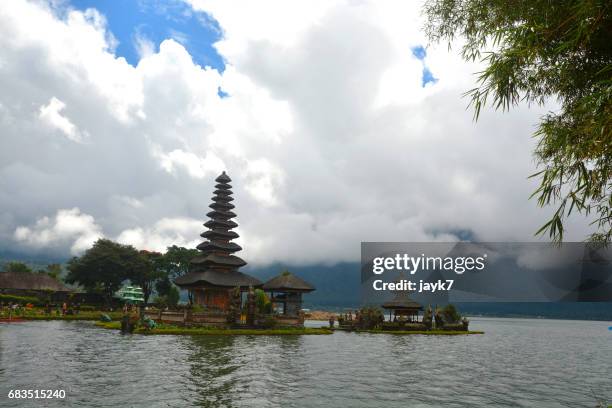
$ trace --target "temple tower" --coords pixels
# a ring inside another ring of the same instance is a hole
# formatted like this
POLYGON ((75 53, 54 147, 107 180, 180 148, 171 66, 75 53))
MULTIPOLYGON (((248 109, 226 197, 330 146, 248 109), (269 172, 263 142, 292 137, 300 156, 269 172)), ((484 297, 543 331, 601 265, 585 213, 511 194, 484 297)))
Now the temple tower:
POLYGON ((175 283, 182 288, 190 290, 196 303, 210 309, 227 310, 229 306, 230 292, 234 287, 239 287, 241 291, 247 291, 249 286, 257 287, 261 285, 261 281, 237 270, 247 264, 244 260, 234 254, 242 249, 239 245, 232 241, 240 236, 232 229, 238 227, 237 223, 232 220, 236 215, 232 210, 236 207, 231 203, 233 199, 229 176, 224 172, 214 180, 217 182, 213 193, 212 202, 209 206, 212 210, 207 215, 210 219, 203 225, 209 229, 200 235, 206 239, 196 247, 201 253, 191 260, 189 273, 176 279, 175 283))

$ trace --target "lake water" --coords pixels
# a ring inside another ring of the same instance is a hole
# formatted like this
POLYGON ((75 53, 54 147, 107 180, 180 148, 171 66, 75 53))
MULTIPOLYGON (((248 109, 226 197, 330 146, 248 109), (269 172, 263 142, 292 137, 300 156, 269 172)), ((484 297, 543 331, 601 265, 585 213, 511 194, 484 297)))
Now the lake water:
POLYGON ((612 404, 612 333, 609 322, 566 321, 557 320, 472 318, 471 329, 486 331, 484 335, 458 336, 404 336, 338 333, 322 336, 122 336, 118 332, 101 329, 88 322, 27 322, 0 326, 0 407, 39 406, 112 407, 242 407, 484 407, 498 406, 519 407, 596 407, 599 399, 612 404), (66 400, 8 400, 9 389, 65 389, 66 400))

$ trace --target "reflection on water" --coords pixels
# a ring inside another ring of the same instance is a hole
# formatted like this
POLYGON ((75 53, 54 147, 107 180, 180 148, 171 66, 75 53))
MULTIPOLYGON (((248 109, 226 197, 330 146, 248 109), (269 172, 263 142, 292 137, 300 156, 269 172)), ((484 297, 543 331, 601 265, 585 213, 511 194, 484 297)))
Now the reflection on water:
POLYGON ((596 407, 599 398, 612 402, 612 332, 608 331, 609 323, 518 319, 473 319, 471 327, 488 332, 482 336, 402 336, 338 333, 328 336, 122 336, 116 332, 100 329, 87 322, 29 322, 0 326, 0 406, 155 407, 242 407, 308 407, 323 406, 346 407, 432 407, 443 406, 466 407, 512 406, 533 407, 596 407), (9 389, 66 389, 66 401, 8 400, 9 389))

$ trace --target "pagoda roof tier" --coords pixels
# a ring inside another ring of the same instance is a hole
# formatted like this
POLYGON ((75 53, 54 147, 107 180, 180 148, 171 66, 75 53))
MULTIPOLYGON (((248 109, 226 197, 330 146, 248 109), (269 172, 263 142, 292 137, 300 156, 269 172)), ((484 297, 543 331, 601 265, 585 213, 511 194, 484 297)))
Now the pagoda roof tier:
POLYGON ((230 253, 239 251, 243 248, 237 244, 232 242, 212 241, 204 241, 197 246, 197 250, 198 249, 203 252, 214 251, 224 251, 230 253))
POLYGON ((218 176, 215 180, 216 182, 221 183, 227 183, 231 182, 231 178, 227 175, 225 171, 223 171, 221 175, 218 176))
POLYGON ((242 288, 247 288, 250 286, 257 287, 261 286, 261 282, 257 279, 251 276, 238 271, 222 271, 207 269, 207 270, 195 272, 191 272, 179 277, 174 281, 177 286, 185 287, 206 285, 231 288, 238 286, 242 288))
POLYGON ((233 255, 227 255, 213 254, 203 255, 205 254, 194 257, 191 261, 191 264, 196 265, 201 265, 211 267, 217 267, 222 269, 229 268, 238 268, 247 264, 243 259, 233 255))
POLYGON ((225 190, 230 190, 232 188, 230 184, 222 183, 218 183, 220 184, 216 184, 215 187, 216 189, 225 190))
POLYGON ((212 240, 222 240, 220 241, 234 239, 239 237, 239 236, 236 232, 232 231, 212 230, 208 230, 199 235, 204 238, 206 238, 212 240))
POLYGON ((226 203, 234 200, 234 198, 230 196, 214 196, 216 197, 212 197, 212 201, 222 203, 226 203))
POLYGON ((281 292, 285 291, 290 292, 310 292, 316 289, 310 284, 302 279, 286 271, 277 276, 272 278, 263 284, 263 289, 267 291, 277 291, 281 292))
POLYGON ((213 191, 213 194, 216 196, 228 196, 233 194, 234 193, 230 190, 227 190, 217 189, 213 191))
POLYGON ((236 217, 235 213, 231 211, 219 211, 215 210, 205 214, 209 217, 213 219, 228 219, 236 217))
POLYGON ((230 220, 226 220, 212 219, 214 220, 210 220, 203 224, 206 227, 211 229, 228 230, 234 228, 235 228, 239 225, 235 222, 230 220))
POLYGON ((214 210, 221 211, 227 211, 232 209, 236 207, 233 204, 221 202, 215 202, 208 206, 211 208, 214 210))

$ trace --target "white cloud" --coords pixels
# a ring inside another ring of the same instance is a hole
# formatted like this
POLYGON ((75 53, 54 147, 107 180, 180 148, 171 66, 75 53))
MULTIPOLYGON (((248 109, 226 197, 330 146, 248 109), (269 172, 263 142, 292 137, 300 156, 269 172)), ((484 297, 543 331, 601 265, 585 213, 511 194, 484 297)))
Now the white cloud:
MULTIPOLYGON (((141 248, 160 249, 170 244, 196 245, 218 172, 225 169, 232 176, 245 260, 258 265, 275 261, 310 263, 358 259, 360 240, 414 241, 449 238, 448 230, 471 230, 482 240, 529 240, 550 213, 527 199, 537 185, 526 177, 535 171, 532 157, 534 124, 543 110, 520 107, 507 115, 484 110, 477 124, 460 94, 473 87, 478 64, 465 64, 455 52, 449 53, 445 45, 427 47, 426 65, 439 80, 435 85, 421 88, 422 63, 412 56, 411 47, 426 45, 418 2, 330 1, 242 3, 193 0, 194 9, 209 12, 220 24, 224 38, 215 45, 227 64, 223 73, 196 65, 183 45, 171 38, 156 46, 141 37, 140 62, 134 67, 115 54, 116 41, 107 29, 105 18, 94 10, 64 12, 44 3, 16 0, 0 4, 0 240, 12 249, 50 248, 61 254, 82 250, 96 236, 113 237, 141 248), (60 143, 50 132, 82 137, 87 129, 87 143, 60 143), (220 86, 230 97, 220 98, 217 93, 220 86), (60 212, 73 214, 67 224, 60 212), (81 225, 69 230, 57 225, 81 225)), ((582 219, 573 219, 568 226, 568 239, 582 239, 588 227, 582 219)))
POLYGON ((165 252, 167 247, 174 245, 189 247, 194 247, 202 241, 198 236, 202 228, 202 223, 198 220, 186 218, 163 218, 155 223, 151 228, 138 228, 128 229, 121 232, 116 239, 121 243, 152 251, 165 252))
POLYGON ((134 36, 133 42, 138 54, 141 59, 148 57, 154 54, 155 50, 155 44, 145 35, 141 33, 137 32, 134 36))
POLYGON ((83 140, 80 132, 74 124, 67 117, 62 115, 61 111, 65 109, 65 104, 60 100, 55 97, 52 97, 47 105, 40 106, 39 118, 44 122, 53 128, 60 130, 68 139, 77 142, 82 142, 83 140))
POLYGON ((154 151, 154 155, 159 158, 161 167, 169 173, 174 174, 179 167, 185 170, 190 177, 201 179, 205 177, 215 177, 222 172, 225 168, 223 161, 211 151, 207 152, 205 157, 200 157, 196 154, 178 149, 176 149, 168 153, 162 153, 157 147, 154 151))
POLYGON ((90 215, 82 213, 77 207, 70 209, 63 209, 58 211, 53 219, 46 217, 39 218, 33 226, 20 226, 15 229, 14 236, 17 241, 33 247, 52 247, 59 246, 66 243, 70 243, 70 252, 73 254, 79 254, 91 246, 98 238, 102 237, 101 228, 95 221, 94 217, 90 215))

